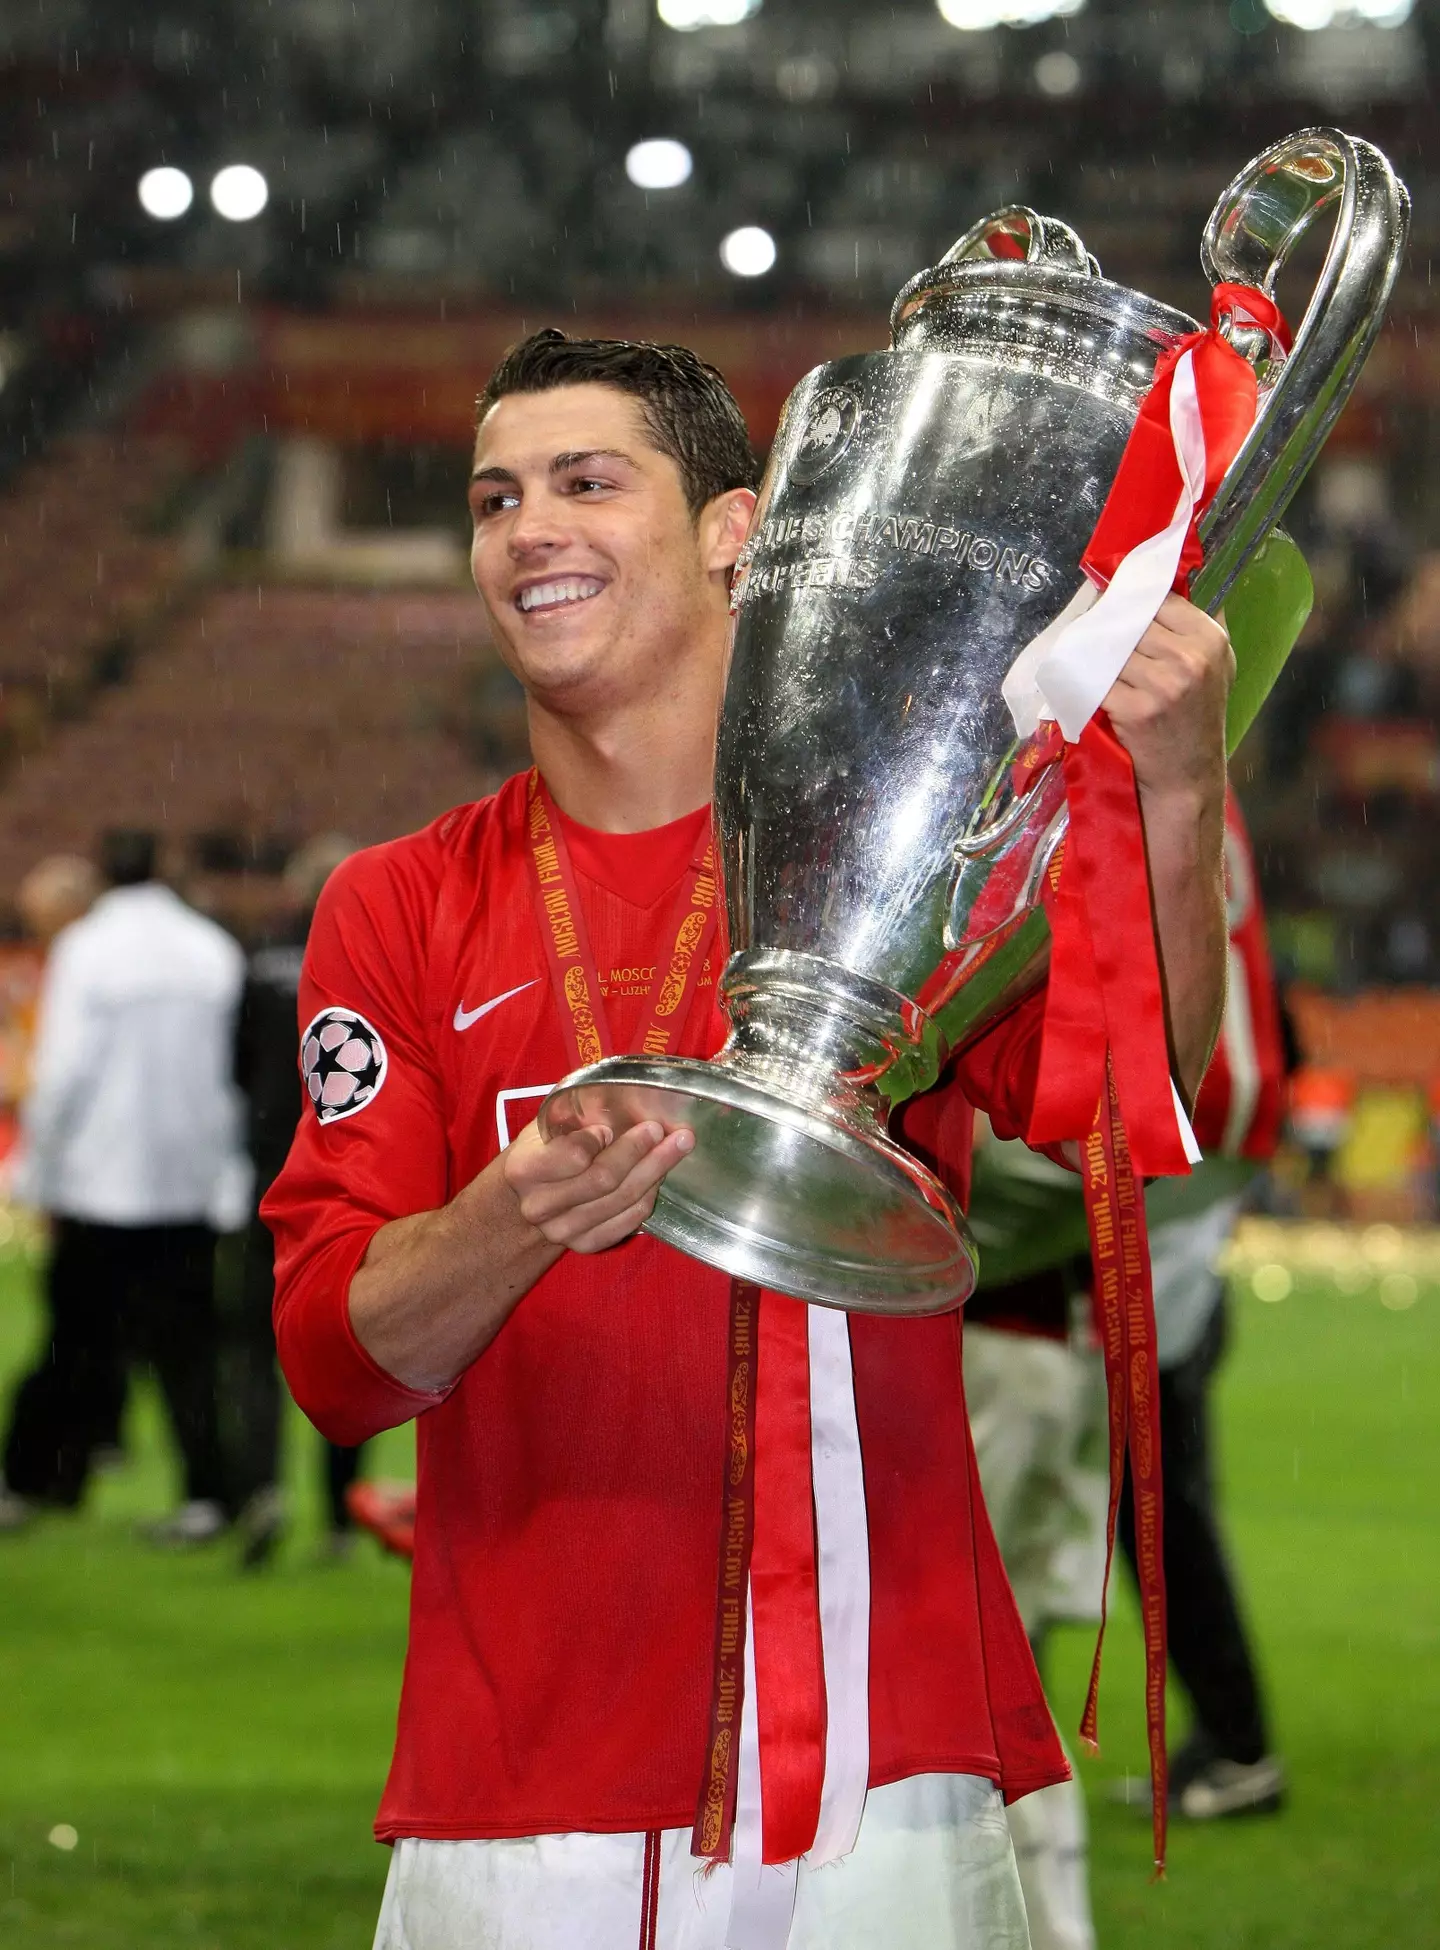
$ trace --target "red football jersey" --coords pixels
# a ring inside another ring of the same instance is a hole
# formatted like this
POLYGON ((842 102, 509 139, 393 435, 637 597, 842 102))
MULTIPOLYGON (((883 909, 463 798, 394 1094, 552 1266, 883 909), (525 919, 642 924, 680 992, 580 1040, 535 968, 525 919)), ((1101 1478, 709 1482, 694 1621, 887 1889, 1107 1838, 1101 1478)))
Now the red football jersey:
MULTIPOLYGON (((687 1826, 694 1817, 708 1733, 725 1431, 728 1278, 642 1234, 602 1256, 565 1255, 522 1300, 492 1343, 451 1389, 433 1396, 406 1389, 368 1358, 350 1328, 346 1293, 371 1236, 387 1220, 440 1206, 496 1157, 568 1066, 529 880, 524 779, 511 779, 493 799, 454 811, 420 834, 353 857, 330 881, 314 922, 301 989, 304 1066, 313 1103, 263 1211, 276 1236, 276 1328, 282 1363, 298 1402, 329 1437, 350 1444, 416 1416, 418 1492, 410 1637, 393 1765, 376 1825, 380 1837, 460 1838, 687 1826)), ((850 1327, 871 1547, 871 1784, 935 1770, 995 1778, 1012 1798, 1067 1772, 980 1498, 963 1398, 957 1313, 919 1321, 852 1316, 850 1327)), ((563 822, 617 1049, 636 1032, 664 927, 706 815, 652 833, 614 837, 563 822)), ((917 1112, 957 1183, 968 1173, 969 1090, 1003 1131, 1023 1125, 1038 1039, 1038 1010, 1015 1011, 917 1112)), ((708 970, 679 1049, 711 1054, 722 1034, 708 970)))

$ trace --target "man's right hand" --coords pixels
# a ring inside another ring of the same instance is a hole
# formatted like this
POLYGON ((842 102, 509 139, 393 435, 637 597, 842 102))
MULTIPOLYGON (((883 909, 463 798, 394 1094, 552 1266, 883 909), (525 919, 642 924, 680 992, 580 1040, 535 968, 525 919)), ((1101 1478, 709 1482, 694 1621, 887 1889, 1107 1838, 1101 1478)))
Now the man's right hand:
POLYGON ((660 1180, 694 1148, 694 1135, 684 1128, 667 1134, 658 1122, 638 1124, 616 1140, 604 1126, 590 1125, 546 1141, 533 1123, 524 1129, 502 1156, 503 1177, 517 1201, 521 1217, 553 1245, 589 1255, 609 1249, 636 1231, 651 1216, 660 1180))
POLYGON ((682 1130, 670 1134, 654 1122, 640 1125, 613 1141, 609 1131, 595 1125, 547 1142, 531 1124, 446 1206, 389 1222, 374 1235, 348 1289, 351 1325, 362 1346, 381 1367, 410 1388, 429 1393, 449 1386, 488 1345, 520 1300, 566 1250, 594 1254, 623 1241, 648 1219, 660 1180, 693 1148, 693 1134, 682 1130))

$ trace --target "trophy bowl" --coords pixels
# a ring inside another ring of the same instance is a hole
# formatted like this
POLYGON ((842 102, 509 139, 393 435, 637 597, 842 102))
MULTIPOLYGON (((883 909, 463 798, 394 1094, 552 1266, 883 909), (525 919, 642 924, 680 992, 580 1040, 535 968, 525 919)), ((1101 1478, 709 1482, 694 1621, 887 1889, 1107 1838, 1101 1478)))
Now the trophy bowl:
MULTIPOLYGON (((1185 314, 1105 279, 1074 230, 1017 205, 983 220, 897 296, 889 349, 838 359, 807 375, 788 400, 732 589, 733 635, 717 739, 714 814, 732 954, 719 985, 729 1038, 712 1060, 617 1055, 574 1074, 547 1098, 539 1117, 546 1136, 601 1120, 618 1134, 644 1119, 695 1131, 695 1149, 664 1179, 647 1230, 705 1262, 806 1300, 864 1311, 922 1314, 962 1304, 975 1284, 976 1252, 954 1196, 886 1133, 894 1108, 935 1083, 948 1060, 1044 978, 1049 938, 1040 889, 1067 822, 1061 767, 1018 741, 1000 686, 1019 651, 1064 608, 1158 358, 1198 326, 1185 314)), ((1204 235, 1201 261, 1210 278, 1271 288, 1289 249, 1323 210, 1336 213, 1330 252, 1288 359, 1240 326, 1230 339, 1259 371, 1257 423, 1207 510, 1193 600, 1226 611, 1250 714, 1302 626, 1311 594, 1303 561, 1275 525, 1348 395, 1380 324, 1405 237, 1407 196, 1382 155, 1365 142, 1323 128, 1291 136, 1248 165, 1222 195, 1204 235)))

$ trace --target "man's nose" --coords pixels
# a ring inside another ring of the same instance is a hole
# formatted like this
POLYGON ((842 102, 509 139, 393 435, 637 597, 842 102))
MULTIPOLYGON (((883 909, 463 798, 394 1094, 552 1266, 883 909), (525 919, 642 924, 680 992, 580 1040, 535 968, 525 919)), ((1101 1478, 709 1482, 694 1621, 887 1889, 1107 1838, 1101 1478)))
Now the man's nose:
POLYGON ((556 505, 552 496, 523 499, 511 524, 508 539, 509 552, 517 559, 550 552, 564 545, 569 538, 568 528, 563 518, 563 508, 556 505))

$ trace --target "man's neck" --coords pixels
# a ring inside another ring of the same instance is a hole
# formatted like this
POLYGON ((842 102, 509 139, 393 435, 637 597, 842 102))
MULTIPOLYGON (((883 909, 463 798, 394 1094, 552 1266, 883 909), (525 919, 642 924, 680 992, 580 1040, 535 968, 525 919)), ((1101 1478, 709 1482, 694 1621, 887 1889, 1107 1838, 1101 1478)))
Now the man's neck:
POLYGON ((599 721, 558 717, 532 698, 529 707, 530 740, 535 761, 559 808, 580 823, 606 832, 643 832, 670 823, 708 803, 712 790, 715 713, 677 700, 613 711, 599 721))

